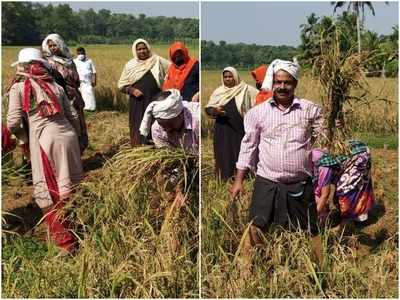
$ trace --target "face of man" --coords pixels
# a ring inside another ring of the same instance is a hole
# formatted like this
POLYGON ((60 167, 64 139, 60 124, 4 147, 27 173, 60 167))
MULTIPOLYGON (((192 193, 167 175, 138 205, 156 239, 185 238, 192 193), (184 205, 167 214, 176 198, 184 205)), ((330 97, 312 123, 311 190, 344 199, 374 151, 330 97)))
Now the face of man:
POLYGON ((149 58, 149 51, 147 47, 144 43, 138 43, 136 46, 136 51, 137 55, 140 60, 144 60, 148 58, 149 58))
POLYGON ((228 71, 225 71, 223 74, 223 82, 225 86, 231 88, 229 87, 234 87, 235 85, 235 81, 234 77, 232 73, 228 71))
POLYGON ((290 102, 293 98, 294 96, 294 92, 297 85, 297 80, 296 80, 287 72, 282 70, 278 70, 274 75, 273 84, 273 98, 279 102, 284 103, 290 102))
POLYGON ((48 39, 47 44, 52 55, 60 55, 61 53, 60 49, 57 44, 53 41, 48 39))
POLYGON ((166 131, 170 134, 177 132, 179 132, 182 130, 184 123, 183 111, 181 114, 174 118, 170 119, 157 119, 158 124, 166 131))
POLYGON ((178 50, 174 53, 173 60, 173 62, 178 66, 182 65, 185 61, 185 58, 183 52, 184 51, 178 50))
POLYGON ((84 50, 78 50, 77 53, 77 58, 83 61, 85 59, 86 55, 84 50))

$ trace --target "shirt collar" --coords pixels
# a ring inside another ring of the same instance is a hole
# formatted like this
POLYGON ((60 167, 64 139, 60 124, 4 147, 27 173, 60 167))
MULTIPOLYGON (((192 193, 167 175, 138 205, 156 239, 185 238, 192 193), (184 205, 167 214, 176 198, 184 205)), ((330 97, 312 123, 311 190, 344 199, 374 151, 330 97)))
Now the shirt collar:
MULTIPOLYGON (((295 96, 294 97, 293 101, 290 107, 288 108, 291 110, 295 108, 301 108, 301 102, 299 98, 295 96)), ((271 106, 273 106, 277 107, 277 104, 273 97, 269 100, 269 104, 270 102, 271 106)))

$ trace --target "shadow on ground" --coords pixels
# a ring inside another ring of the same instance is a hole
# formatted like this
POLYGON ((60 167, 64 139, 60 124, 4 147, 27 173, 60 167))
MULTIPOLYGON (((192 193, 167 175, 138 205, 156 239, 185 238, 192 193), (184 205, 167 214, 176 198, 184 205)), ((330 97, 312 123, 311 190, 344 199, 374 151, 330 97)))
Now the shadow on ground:
POLYGON ((19 234, 24 234, 32 230, 36 226, 43 216, 42 210, 39 207, 33 200, 25 206, 18 207, 14 209, 2 213, 2 230, 6 232, 9 231, 15 232, 19 234))
POLYGON ((341 222, 340 215, 336 212, 332 214, 331 228, 336 227, 335 232, 343 237, 345 242, 350 244, 356 242, 368 249, 371 253, 378 250, 379 246, 393 235, 390 231, 388 224, 384 224, 384 217, 386 210, 384 205, 381 201, 377 201, 373 208, 369 211, 368 220, 363 222, 347 221, 341 222), (372 225, 380 225, 377 223, 382 223, 381 226, 376 226, 373 230, 369 230, 372 225))

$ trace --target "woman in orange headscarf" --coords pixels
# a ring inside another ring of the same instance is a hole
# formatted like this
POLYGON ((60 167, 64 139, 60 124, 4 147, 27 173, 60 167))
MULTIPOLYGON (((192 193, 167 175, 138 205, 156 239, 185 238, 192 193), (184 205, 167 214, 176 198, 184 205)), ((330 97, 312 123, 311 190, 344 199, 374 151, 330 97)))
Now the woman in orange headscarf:
POLYGON ((190 57, 188 51, 186 47, 183 43, 178 41, 174 43, 170 46, 169 53, 170 58, 172 63, 169 67, 166 78, 163 85, 163 90, 174 88, 179 90, 182 96, 183 100, 188 101, 198 101, 199 83, 199 65, 198 60, 190 57))
POLYGON ((268 66, 266 65, 262 65, 251 71, 251 74, 256 82, 256 86, 259 91, 259 92, 256 97, 256 105, 260 104, 269 99, 273 96, 273 92, 272 91, 262 90, 261 88, 263 81, 265 77, 268 66))

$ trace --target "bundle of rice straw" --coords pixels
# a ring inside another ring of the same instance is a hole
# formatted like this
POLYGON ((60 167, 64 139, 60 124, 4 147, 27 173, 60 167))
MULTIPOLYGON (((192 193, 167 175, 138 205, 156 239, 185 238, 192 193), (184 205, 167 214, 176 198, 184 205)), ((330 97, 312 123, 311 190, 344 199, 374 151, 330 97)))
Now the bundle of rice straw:
POLYGON ((360 99, 350 95, 352 89, 356 89, 365 90, 366 82, 364 75, 364 65, 366 57, 365 53, 358 54, 355 50, 355 46, 345 50, 341 49, 341 44, 345 37, 337 27, 330 36, 321 39, 320 46, 321 52, 319 56, 314 59, 313 72, 317 77, 323 89, 322 105, 325 117, 326 136, 319 141, 320 147, 326 147, 333 156, 350 153, 350 147, 346 141, 349 137, 349 133, 346 126, 345 117, 343 113, 343 104, 355 99, 360 99), (337 129, 336 124, 339 119, 343 127, 337 129))

